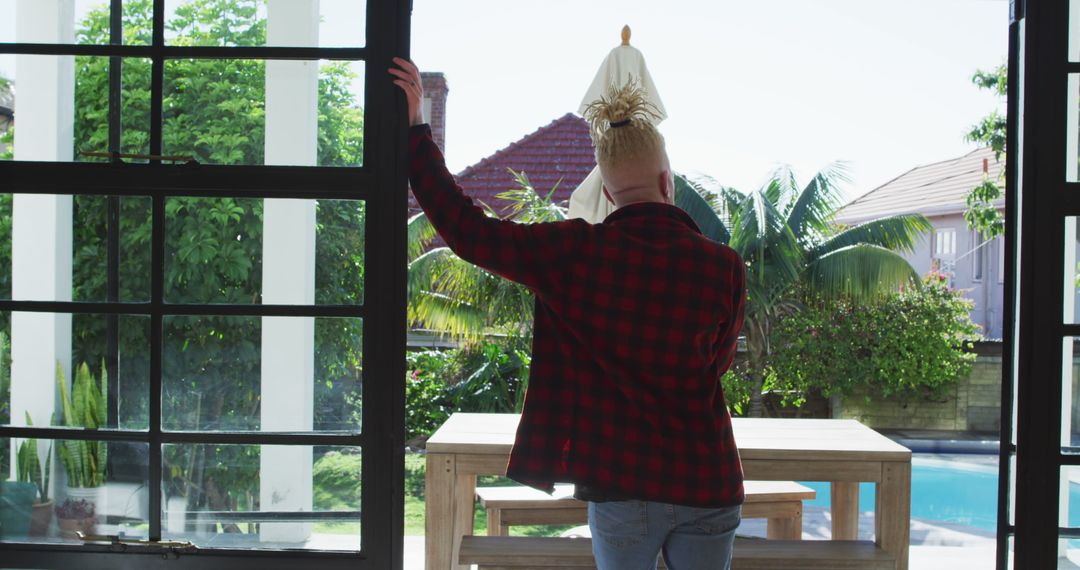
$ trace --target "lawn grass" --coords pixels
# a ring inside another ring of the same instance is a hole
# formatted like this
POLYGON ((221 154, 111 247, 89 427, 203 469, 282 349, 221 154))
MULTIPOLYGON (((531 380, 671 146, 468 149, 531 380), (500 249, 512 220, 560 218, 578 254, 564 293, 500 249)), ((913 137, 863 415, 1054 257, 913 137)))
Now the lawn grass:
MULTIPOLYGON (((424 535, 425 506, 424 501, 425 473, 425 456, 417 453, 407 453, 405 459, 405 535, 410 536, 424 535)), ((557 536, 563 531, 576 525, 530 525, 510 527, 512 536, 557 536)), ((474 508, 474 534, 486 535, 487 523, 486 513, 477 502, 474 508)), ((480 476, 478 480, 478 486, 492 486, 515 485, 516 483, 504 477, 494 476, 480 476)))

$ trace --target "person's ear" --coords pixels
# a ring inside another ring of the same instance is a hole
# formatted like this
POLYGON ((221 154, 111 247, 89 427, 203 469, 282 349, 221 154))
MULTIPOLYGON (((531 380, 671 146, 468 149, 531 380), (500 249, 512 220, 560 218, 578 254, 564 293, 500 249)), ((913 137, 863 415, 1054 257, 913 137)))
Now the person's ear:
POLYGON ((670 170, 664 170, 659 175, 658 185, 662 196, 667 204, 674 204, 674 180, 670 170))
POLYGON ((602 191, 607 200, 613 205, 615 205, 615 203, 611 195, 606 187, 606 185, 602 185, 602 191))

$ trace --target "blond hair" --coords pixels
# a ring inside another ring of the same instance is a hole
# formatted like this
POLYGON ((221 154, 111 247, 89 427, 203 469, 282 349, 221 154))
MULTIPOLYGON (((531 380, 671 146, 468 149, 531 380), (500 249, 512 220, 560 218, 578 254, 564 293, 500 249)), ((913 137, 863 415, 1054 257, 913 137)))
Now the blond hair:
POLYGON ((648 99, 647 93, 632 77, 623 87, 610 86, 607 94, 587 107, 584 114, 590 125, 590 134, 594 143, 597 162, 603 170, 620 162, 647 156, 655 156, 664 150, 664 139, 652 123, 661 116, 658 110, 648 99))

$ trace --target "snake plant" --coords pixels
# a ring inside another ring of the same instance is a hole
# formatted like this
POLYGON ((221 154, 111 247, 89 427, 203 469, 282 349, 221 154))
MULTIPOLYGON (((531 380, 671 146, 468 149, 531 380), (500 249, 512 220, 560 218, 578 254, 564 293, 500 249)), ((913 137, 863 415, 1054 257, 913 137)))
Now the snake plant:
MULTIPOLYGON (((85 362, 76 370, 69 394, 62 369, 58 363, 57 379, 61 400, 63 427, 97 429, 105 425, 107 390, 107 377, 103 361, 100 385, 95 379, 85 362)), ((96 487, 104 485, 106 476, 107 442, 101 441, 85 441, 63 440, 58 448, 58 454, 67 474, 69 487, 96 487)))
MULTIPOLYGON (((17 452, 17 481, 33 483, 36 487, 40 498, 39 503, 48 503, 48 491, 50 487, 52 452, 52 445, 51 443, 43 467, 40 461, 38 453, 38 441, 32 438, 23 441, 20 445, 17 452)), ((30 415, 26 412, 26 421, 28 427, 33 425, 30 415)))

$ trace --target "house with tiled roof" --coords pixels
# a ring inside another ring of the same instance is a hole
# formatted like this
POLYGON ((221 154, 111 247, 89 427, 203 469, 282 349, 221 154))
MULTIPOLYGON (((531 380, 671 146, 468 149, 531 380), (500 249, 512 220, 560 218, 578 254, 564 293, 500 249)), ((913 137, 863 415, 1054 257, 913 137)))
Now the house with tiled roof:
MULTIPOLYGON (((998 161, 990 148, 980 148, 960 157, 913 168, 843 207, 838 214, 837 221, 849 225, 892 215, 918 213, 927 217, 933 226, 912 252, 904 255, 920 275, 936 269, 949 274, 953 285, 975 303, 971 316, 973 321, 982 327, 984 335, 989 338, 1002 338, 1002 322, 1004 271, 1004 250, 1002 238, 987 239, 968 227, 964 217, 967 195, 987 177, 1000 181, 1004 163, 998 161)), ((1005 204, 1002 198, 995 206, 1003 213, 1005 204)))
MULTIPOLYGON (((491 207, 498 214, 503 215, 510 203, 496 196, 516 186, 509 169, 525 172, 536 190, 544 196, 555 187, 552 199, 555 203, 566 205, 574 189, 583 181, 596 165, 593 147, 586 121, 570 112, 505 147, 454 176, 467 195, 491 207)), ((421 211, 411 196, 410 208, 415 212, 421 211)))

